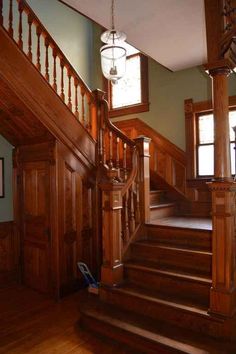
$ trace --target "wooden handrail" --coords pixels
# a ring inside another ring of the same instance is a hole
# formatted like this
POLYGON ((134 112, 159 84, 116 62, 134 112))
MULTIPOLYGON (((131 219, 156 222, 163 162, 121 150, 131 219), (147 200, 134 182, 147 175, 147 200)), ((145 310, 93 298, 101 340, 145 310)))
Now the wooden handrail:
POLYGON ((25 0, 0 0, 0 23, 14 40, 20 49, 35 66, 47 82, 53 89, 74 115, 77 120, 83 125, 92 136, 96 140, 96 128, 91 125, 96 123, 96 99, 92 92, 71 64, 50 34, 25 0), (18 16, 14 19, 13 4, 14 2, 18 4, 18 16), (8 18, 4 18, 3 14, 8 12, 8 18), (28 28, 27 33, 23 33, 24 28, 28 28))

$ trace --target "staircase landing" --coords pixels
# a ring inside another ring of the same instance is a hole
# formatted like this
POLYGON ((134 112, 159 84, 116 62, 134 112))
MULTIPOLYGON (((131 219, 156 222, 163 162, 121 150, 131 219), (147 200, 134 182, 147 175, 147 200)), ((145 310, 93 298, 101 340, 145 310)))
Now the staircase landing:
POLYGON ((162 226, 174 227, 192 229, 205 230, 212 231, 212 220, 209 218, 203 218, 185 217, 172 216, 168 217, 158 219, 154 220, 153 220, 148 224, 162 226))

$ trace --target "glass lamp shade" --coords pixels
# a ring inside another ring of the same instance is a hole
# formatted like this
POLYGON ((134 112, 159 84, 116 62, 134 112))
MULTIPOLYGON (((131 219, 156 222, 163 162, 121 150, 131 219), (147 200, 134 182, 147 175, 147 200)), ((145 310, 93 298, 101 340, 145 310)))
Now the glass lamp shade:
POLYGON ((103 75, 114 84, 115 84, 119 81, 118 80, 124 76, 126 68, 126 49, 121 46, 117 45, 113 44, 115 45, 105 45, 100 49, 101 59, 101 64, 103 75))

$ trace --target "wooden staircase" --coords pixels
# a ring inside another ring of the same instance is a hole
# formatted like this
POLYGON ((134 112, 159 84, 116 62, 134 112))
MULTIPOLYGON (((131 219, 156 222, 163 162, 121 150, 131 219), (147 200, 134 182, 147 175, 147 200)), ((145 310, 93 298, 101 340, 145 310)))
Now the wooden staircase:
POLYGON ((101 303, 95 308, 82 307, 82 324, 90 329, 139 349, 144 353, 231 353, 230 348, 217 347, 217 340, 214 345, 210 337, 223 338, 227 336, 228 322, 222 317, 212 315, 208 313, 210 290, 212 282, 211 277, 211 264, 212 260, 211 245, 212 228, 210 219, 204 219, 184 218, 172 216, 167 218, 161 218, 146 225, 143 231, 142 238, 132 243, 126 260, 124 262, 125 282, 121 285, 113 288, 103 287, 100 290, 101 303), (202 343, 198 340, 202 337, 202 343))

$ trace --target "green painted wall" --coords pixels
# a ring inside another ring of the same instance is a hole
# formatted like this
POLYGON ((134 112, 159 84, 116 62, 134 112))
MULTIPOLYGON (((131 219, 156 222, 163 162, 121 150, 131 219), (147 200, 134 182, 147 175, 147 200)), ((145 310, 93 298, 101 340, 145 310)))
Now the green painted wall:
POLYGON ((93 37, 93 26, 92 22, 61 3, 57 0, 26 0, 29 4, 53 38, 62 50, 73 66, 79 73, 88 86, 91 86, 92 76, 93 37))
POLYGON ((12 169, 13 171, 12 162, 12 147, 0 134, 0 157, 4 157, 4 171, 5 193, 5 198, 0 198, 0 222, 13 220, 13 202, 12 193, 12 169))
MULTIPOLYGON (((180 71, 174 73, 168 70, 153 60, 149 59, 149 91, 150 111, 148 112, 116 118, 114 121, 119 120, 130 119, 136 117, 141 119, 183 150, 185 150, 185 128, 184 105, 184 100, 188 98, 193 98, 194 101, 202 101, 211 99, 211 80, 201 67, 196 67, 180 71)), ((236 95, 236 82, 235 75, 231 75, 229 82, 229 95, 236 95)))

